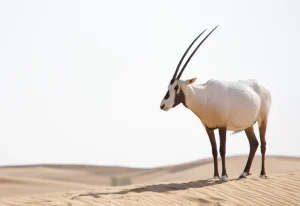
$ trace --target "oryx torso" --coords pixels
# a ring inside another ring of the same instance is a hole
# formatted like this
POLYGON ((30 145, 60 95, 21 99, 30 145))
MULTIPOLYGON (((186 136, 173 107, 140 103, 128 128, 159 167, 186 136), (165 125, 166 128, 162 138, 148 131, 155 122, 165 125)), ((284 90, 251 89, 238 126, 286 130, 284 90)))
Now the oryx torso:
POLYGON ((186 106, 198 116, 205 127, 214 128, 226 127, 229 131, 239 131, 247 128, 254 124, 254 122, 259 121, 268 113, 271 97, 269 93, 264 87, 254 80, 232 81, 209 80, 204 84, 191 84, 181 88, 185 96, 185 100, 186 106))

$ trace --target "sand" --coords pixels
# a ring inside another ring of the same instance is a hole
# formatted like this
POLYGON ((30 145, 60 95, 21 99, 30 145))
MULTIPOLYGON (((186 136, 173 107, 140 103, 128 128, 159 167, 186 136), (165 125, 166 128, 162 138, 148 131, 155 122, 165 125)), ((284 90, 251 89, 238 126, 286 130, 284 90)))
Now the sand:
POLYGON ((0 205, 106 205, 300 205, 300 158, 291 157, 267 156, 266 163, 267 178, 259 178, 260 162, 260 156, 255 157, 251 171, 252 175, 245 179, 237 179, 246 163, 247 156, 227 157, 227 169, 230 181, 224 183, 216 179, 211 178, 213 169, 212 158, 184 164, 151 169, 74 165, 49 165, 6 167, 0 167, 0 205), (124 186, 110 186, 110 180, 111 176, 124 177, 129 177, 133 184, 124 186))

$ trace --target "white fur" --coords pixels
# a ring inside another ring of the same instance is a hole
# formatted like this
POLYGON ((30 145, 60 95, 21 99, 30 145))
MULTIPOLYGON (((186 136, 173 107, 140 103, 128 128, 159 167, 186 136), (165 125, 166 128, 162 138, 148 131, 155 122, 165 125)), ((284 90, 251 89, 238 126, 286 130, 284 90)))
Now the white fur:
POLYGON ((227 177, 225 176, 221 176, 220 180, 224 182, 227 182, 227 177))
POLYGON ((200 118, 203 125, 212 128, 225 127, 231 131, 243 130, 253 125, 256 120, 260 126, 263 120, 266 120, 268 115, 271 104, 271 96, 269 91, 255 80, 232 81, 210 80, 203 84, 191 84, 196 80, 195 79, 184 81, 180 80, 176 80, 173 84, 168 87, 171 96, 166 100, 162 100, 161 104, 165 105, 164 110, 166 111, 172 108, 175 97, 174 87, 178 84, 184 94, 187 107, 200 118))
POLYGON ((244 172, 239 176, 242 178, 246 178, 248 174, 249 173, 244 172))

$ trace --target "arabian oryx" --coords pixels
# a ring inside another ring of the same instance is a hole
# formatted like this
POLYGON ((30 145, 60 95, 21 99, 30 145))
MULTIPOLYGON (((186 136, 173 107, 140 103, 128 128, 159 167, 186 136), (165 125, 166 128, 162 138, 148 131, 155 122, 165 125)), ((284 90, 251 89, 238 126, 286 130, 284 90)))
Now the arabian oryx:
POLYGON ((249 141, 250 147, 250 151, 246 165, 239 178, 245 178, 249 173, 254 156, 259 144, 255 135, 253 125, 258 122, 260 136, 262 159, 261 171, 260 176, 265 178, 265 161, 266 141, 265 136, 267 125, 269 112, 271 105, 271 94, 267 89, 255 80, 226 81, 218 80, 210 80, 203 84, 194 84, 196 78, 185 80, 179 80, 188 63, 199 47, 206 39, 218 26, 216 26, 198 45, 186 61, 178 75, 177 74, 182 61, 194 43, 206 30, 206 29, 193 41, 187 49, 182 57, 168 86, 168 90, 160 105, 161 110, 167 111, 181 103, 187 108, 191 110, 199 118, 206 130, 208 136, 210 140, 214 162, 214 177, 219 178, 223 181, 227 181, 228 176, 226 170, 225 160, 226 148, 226 135, 227 131, 234 131, 236 133, 244 130, 249 141), (220 146, 219 150, 222 162, 222 177, 219 176, 217 158, 218 154, 214 131, 218 128, 220 140, 220 146))

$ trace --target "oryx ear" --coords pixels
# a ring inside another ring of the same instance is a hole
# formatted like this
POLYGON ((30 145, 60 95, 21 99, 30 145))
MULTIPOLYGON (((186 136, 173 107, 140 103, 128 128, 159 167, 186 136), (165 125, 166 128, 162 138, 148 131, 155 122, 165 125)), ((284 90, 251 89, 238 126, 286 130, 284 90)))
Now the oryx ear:
POLYGON ((189 79, 185 81, 185 85, 191 84, 195 82, 197 78, 191 78, 193 79, 189 79))

